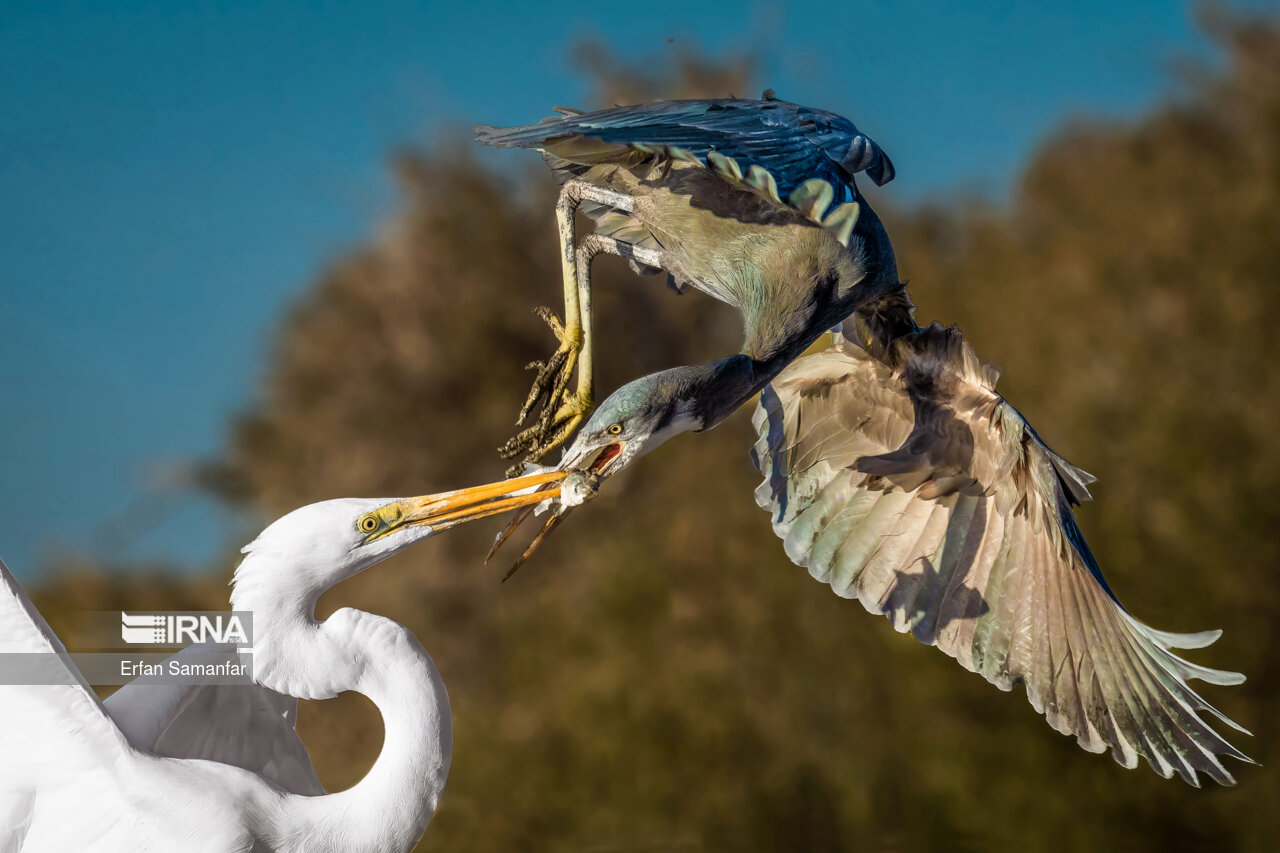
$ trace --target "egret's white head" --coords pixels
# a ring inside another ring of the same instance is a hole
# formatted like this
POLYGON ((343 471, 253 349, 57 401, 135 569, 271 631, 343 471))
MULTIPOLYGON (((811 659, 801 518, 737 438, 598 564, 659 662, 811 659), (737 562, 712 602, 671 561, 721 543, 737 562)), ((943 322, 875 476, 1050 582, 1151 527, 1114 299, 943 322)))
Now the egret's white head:
POLYGON ((562 480, 563 474, 538 474, 474 489, 409 498, 340 498, 307 505, 291 512, 268 526, 257 538, 242 549, 246 556, 234 575, 232 601, 235 609, 252 609, 273 594, 285 601, 296 601, 310 611, 321 594, 330 587, 443 530, 474 520, 546 500, 547 493, 530 494, 535 488, 562 480))
POLYGON ((242 549, 246 555, 267 555, 285 558, 292 564, 325 568, 327 572, 348 577, 433 534, 434 530, 429 524, 398 521, 407 515, 408 499, 394 498, 340 498, 307 505, 289 513, 269 525, 257 538, 242 549))

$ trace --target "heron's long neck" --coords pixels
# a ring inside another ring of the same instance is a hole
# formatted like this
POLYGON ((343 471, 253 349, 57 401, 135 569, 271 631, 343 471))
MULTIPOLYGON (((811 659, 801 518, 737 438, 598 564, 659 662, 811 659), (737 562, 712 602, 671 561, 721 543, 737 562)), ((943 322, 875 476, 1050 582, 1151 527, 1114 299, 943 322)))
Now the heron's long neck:
POLYGON ((757 393, 770 381, 785 364, 775 364, 754 359, 744 353, 701 364, 671 370, 678 384, 678 398, 689 407, 701 425, 701 430, 709 429, 717 425, 757 393))
POLYGON ((855 228, 859 260, 845 288, 838 278, 833 293, 808 293, 807 314, 766 299, 745 309, 745 340, 743 353, 702 364, 664 371, 677 386, 675 397, 698 418, 702 430, 713 428, 760 391, 822 335, 862 306, 879 306, 876 321, 885 327, 885 335, 910 333, 915 328, 911 316, 912 307, 899 280, 894 252, 887 233, 875 213, 865 204, 855 228))
MULTIPOLYGON (((237 589, 232 601, 236 610, 253 610, 255 679, 269 688, 298 697, 323 699, 351 689, 370 698, 381 713, 384 727, 383 746, 370 772, 349 790, 317 797, 286 796, 280 812, 280 849, 299 850, 337 848, 356 851, 408 850, 420 837, 438 806, 451 759, 451 718, 446 688, 429 655, 410 631, 392 620, 346 607, 320 623, 314 619, 314 597, 300 606, 296 598, 274 592, 269 582, 255 589, 237 589)), ((279 576, 287 576, 287 570, 275 569, 279 576)))

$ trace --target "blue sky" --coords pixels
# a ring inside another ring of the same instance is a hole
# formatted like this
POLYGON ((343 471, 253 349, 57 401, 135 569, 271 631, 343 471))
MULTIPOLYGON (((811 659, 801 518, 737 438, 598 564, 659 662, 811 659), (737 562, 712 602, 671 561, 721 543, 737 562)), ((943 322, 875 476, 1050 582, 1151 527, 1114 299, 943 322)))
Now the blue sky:
POLYGON ((177 460, 215 453, 224 440, 229 416, 252 400, 269 356, 271 332, 290 303, 325 265, 368 236, 394 212, 394 196, 382 164, 392 146, 426 143, 473 123, 524 123, 541 117, 553 103, 582 103, 588 86, 568 61, 569 46, 586 35, 602 38, 624 56, 666 55, 693 43, 713 53, 755 46, 763 55, 763 81, 785 98, 846 113, 891 153, 900 176, 888 190, 902 202, 960 191, 1005 194, 1037 142, 1071 115, 1132 115, 1174 92, 1169 62, 1178 56, 1213 57, 1186 4, 1155 1, 1057 4, 976 2, 822 3, 793 1, 783 4, 441 3, 6 3, 0 6, 0 435, 0 553, 20 577, 36 577, 41 559, 60 551, 85 551, 136 566, 168 558, 205 567, 243 530, 212 503, 153 493, 177 460))

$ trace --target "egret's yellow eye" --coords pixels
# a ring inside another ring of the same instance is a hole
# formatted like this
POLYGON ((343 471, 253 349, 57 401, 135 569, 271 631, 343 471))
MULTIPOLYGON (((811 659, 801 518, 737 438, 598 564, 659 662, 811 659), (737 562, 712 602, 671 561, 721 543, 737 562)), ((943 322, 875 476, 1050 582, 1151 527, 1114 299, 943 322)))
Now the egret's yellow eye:
POLYGON ((620 435, 623 431, 623 426, 619 423, 615 423, 607 428, 607 432, 612 435, 620 435))
POLYGON ((379 526, 379 520, 376 515, 368 514, 361 517, 357 523, 360 530, 365 533, 371 533, 377 530, 379 526))

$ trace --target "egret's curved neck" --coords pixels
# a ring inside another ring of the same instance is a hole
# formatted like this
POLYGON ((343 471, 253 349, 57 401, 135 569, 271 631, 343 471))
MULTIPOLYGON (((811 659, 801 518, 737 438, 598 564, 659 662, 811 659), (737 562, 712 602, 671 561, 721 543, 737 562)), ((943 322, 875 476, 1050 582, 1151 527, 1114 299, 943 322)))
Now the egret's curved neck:
POLYGON ((364 851, 408 850, 421 835, 437 808, 450 764, 452 739, 450 711, 446 688, 429 655, 410 630, 392 620, 346 607, 321 623, 313 618, 318 592, 301 602, 295 589, 288 595, 274 580, 299 576, 284 565, 246 573, 242 563, 232 600, 234 609, 253 611, 255 680, 276 691, 303 698, 324 699, 345 691, 357 691, 372 700, 383 718, 384 743, 372 769, 358 784, 343 792, 316 797, 289 795, 282 800, 278 824, 281 849, 328 849, 339 840, 341 849, 364 851))

